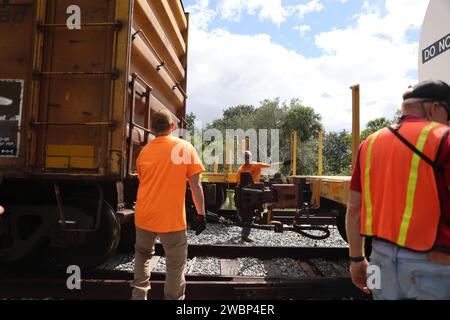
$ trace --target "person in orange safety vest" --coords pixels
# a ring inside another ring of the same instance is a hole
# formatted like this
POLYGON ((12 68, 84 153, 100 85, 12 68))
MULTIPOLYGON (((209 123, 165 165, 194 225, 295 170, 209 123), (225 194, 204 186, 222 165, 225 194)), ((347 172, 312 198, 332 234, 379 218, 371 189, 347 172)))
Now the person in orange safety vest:
MULTIPOLYGON (((252 159, 252 153, 249 151, 245 151, 244 157, 245 163, 241 165, 238 171, 237 180, 237 184, 240 185, 240 179, 241 173, 247 172, 251 174, 254 182, 256 183, 260 182, 261 174, 262 169, 271 167, 271 165, 269 164, 253 162, 252 159)), ((242 241, 251 243, 254 240, 250 238, 251 231, 251 227, 243 227, 241 235, 242 241)))
POLYGON ((354 284, 366 293, 372 292, 375 299, 450 299, 450 140, 448 123, 450 119, 450 86, 443 81, 429 81, 420 83, 405 93, 402 109, 403 115, 398 124, 378 131, 370 136, 361 144, 351 183, 351 191, 347 214, 347 235, 350 247, 351 274, 354 284), (370 267, 364 255, 364 237, 373 237, 370 267))

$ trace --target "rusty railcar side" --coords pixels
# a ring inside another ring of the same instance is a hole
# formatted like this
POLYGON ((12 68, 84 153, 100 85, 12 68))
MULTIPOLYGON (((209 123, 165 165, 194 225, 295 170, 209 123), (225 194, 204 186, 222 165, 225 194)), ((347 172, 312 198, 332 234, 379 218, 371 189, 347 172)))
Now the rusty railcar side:
POLYGON ((136 143, 144 143, 145 130, 152 112, 162 108, 170 110, 176 122, 183 127, 186 97, 187 41, 187 18, 181 5, 174 5, 177 1, 124 0, 120 1, 96 0, 40 0, 14 0, 1 5, 1 16, 12 16, 0 23, 0 35, 3 43, 0 55, 0 79, 5 95, 13 97, 17 90, 21 90, 22 100, 17 102, 20 113, 17 125, 11 117, 2 121, 2 143, 14 143, 14 154, 7 154, 7 147, 0 156, 0 166, 4 178, 12 176, 24 178, 31 176, 124 179, 127 175, 128 148, 126 142, 131 132, 136 143), (81 30, 68 30, 68 24, 74 4, 80 8, 81 30), (134 100, 135 112, 131 113, 130 107, 133 103, 129 83, 136 79, 134 100), (132 114, 136 125, 129 125, 132 114), (18 132, 10 134, 15 127, 18 132), (11 141, 17 134, 17 141, 11 141))
POLYGON ((54 246, 61 248, 73 245, 74 234, 94 234, 103 229, 102 239, 111 238, 110 243, 105 243, 103 255, 107 255, 117 244, 117 224, 132 212, 137 183, 134 164, 141 147, 153 138, 149 129, 151 116, 154 111, 164 108, 170 111, 179 127, 185 127, 188 42, 188 16, 180 0, 12 0, 0 2, 0 200, 6 207, 10 219, 0 223, 10 223, 6 228, 0 228, 0 260, 11 260, 24 255, 42 238, 48 237, 54 246), (10 234, 21 234, 20 230, 8 233, 1 230, 11 230, 25 223, 31 243, 15 238, 10 234), (55 225, 63 228, 55 233, 55 225), (107 228, 100 221, 111 224, 107 228), (57 238, 66 238, 58 243, 57 238))

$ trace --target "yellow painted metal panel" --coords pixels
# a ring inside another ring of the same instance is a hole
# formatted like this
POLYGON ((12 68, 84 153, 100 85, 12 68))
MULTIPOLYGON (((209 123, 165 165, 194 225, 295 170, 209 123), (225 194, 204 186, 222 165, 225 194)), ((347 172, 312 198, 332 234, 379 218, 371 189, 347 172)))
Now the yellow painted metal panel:
POLYGON ((331 200, 346 206, 348 202, 348 200, 350 189, 350 185, 351 177, 345 176, 338 177, 320 176, 304 176, 308 182, 312 184, 312 197, 313 207, 320 207, 320 198, 323 198, 331 200))
POLYGON ((186 54, 186 45, 180 30, 179 30, 177 22, 173 13, 168 3, 168 0, 152 1, 147 0, 150 5, 154 7, 155 11, 164 29, 176 51, 179 57, 186 54))
POLYGON ((170 0, 169 3, 173 13, 177 21, 178 25, 181 30, 183 30, 187 29, 188 25, 187 19, 184 10, 181 0, 170 0))
POLYGON ((47 156, 66 157, 88 157, 93 158, 94 156, 94 146, 67 145, 49 145, 47 149, 47 156))
POLYGON ((70 168, 83 169, 95 169, 95 167, 94 158, 82 157, 74 157, 70 158, 70 168))
POLYGON ((110 132, 109 143, 109 169, 111 174, 124 176, 123 167, 123 163, 126 157, 123 151, 125 147, 126 128, 124 114, 127 109, 128 97, 128 79, 130 72, 130 68, 129 64, 131 52, 131 32, 132 18, 130 12, 132 5, 130 0, 121 0, 116 2, 115 17, 115 21, 121 21, 124 27, 118 33, 116 45, 116 53, 115 68, 120 71, 118 79, 114 82, 113 102, 111 106, 110 116, 116 123, 118 129, 110 132))
POLYGON ((176 84, 172 79, 167 71, 163 68, 158 69, 159 64, 160 64, 156 56, 142 38, 138 35, 133 42, 132 51, 132 62, 133 64, 132 69, 143 77, 145 81, 152 84, 153 89, 158 92, 159 92, 162 97, 166 97, 167 101, 177 110, 181 108, 184 104, 184 97, 178 89, 173 89, 176 84), (145 70, 145 73, 141 72, 145 70))
POLYGON ((65 169, 69 168, 69 158, 67 157, 47 157, 46 160, 46 168, 51 169, 65 169))
POLYGON ((204 173, 201 178, 202 182, 217 183, 224 183, 228 184, 228 183, 232 184, 237 183, 237 173, 221 173, 217 174, 213 173, 204 173))
POLYGON ((135 0, 135 6, 134 19, 133 23, 135 28, 141 29, 146 35, 158 53, 166 63, 167 67, 168 67, 180 83, 185 77, 185 71, 173 46, 156 16, 154 11, 149 5, 146 0, 135 0))

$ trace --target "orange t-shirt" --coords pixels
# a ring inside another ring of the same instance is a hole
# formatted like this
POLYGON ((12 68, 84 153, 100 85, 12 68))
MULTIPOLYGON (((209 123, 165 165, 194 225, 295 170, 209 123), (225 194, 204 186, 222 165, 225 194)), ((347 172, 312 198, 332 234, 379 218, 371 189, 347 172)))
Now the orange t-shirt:
POLYGON ((185 210, 185 196, 187 183, 187 179, 197 174, 204 172, 205 170, 196 151, 192 145, 188 142, 172 136, 163 136, 157 138, 144 147, 137 160, 137 169, 140 182, 135 210, 135 223, 138 228, 157 233, 179 232, 187 229, 185 210))
POLYGON ((237 180, 237 184, 241 183, 240 182, 240 173, 247 172, 251 173, 253 180, 255 183, 260 182, 260 178, 262 169, 264 168, 268 168, 271 166, 270 165, 263 163, 252 163, 248 165, 244 164, 239 168, 238 173, 237 180))

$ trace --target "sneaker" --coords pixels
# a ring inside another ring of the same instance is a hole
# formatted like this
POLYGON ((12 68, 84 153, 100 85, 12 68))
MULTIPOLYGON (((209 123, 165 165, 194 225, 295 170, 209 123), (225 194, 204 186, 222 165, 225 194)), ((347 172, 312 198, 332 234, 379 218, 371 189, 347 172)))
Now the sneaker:
POLYGON ((245 242, 249 243, 253 243, 255 241, 250 238, 251 237, 246 236, 241 238, 243 239, 242 240, 245 242))

